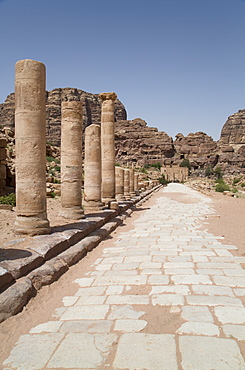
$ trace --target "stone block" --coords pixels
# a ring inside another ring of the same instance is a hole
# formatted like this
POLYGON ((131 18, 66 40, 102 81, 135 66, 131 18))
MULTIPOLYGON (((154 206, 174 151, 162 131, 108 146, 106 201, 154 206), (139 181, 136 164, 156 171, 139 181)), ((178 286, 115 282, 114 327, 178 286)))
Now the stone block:
POLYGON ((40 335, 41 334, 26 335, 22 335, 18 341, 16 345, 11 352, 10 356, 4 362, 5 368, 13 367, 19 370, 35 369, 39 369, 43 368, 49 359, 52 354, 60 343, 64 337, 64 333, 48 333, 40 335))
POLYGON ((1 137, 0 140, 0 148, 6 148, 7 144, 7 140, 6 139, 1 137))
POLYGON ((6 269, 0 266, 0 288, 4 287, 5 284, 8 284, 14 281, 14 279, 11 273, 6 269))
POLYGON ((178 369, 176 353, 176 349, 174 336, 169 334, 159 334, 137 333, 126 333, 120 337, 116 354, 115 359, 113 364, 114 368, 133 370, 137 369, 152 370, 165 370, 169 369, 174 370, 178 369))
POLYGON ((6 268, 12 275, 16 279, 27 274, 31 271, 40 266, 44 262, 44 258, 35 252, 27 249, 20 250, 16 249, 6 249, 1 253, 1 257, 4 260, 0 262, 0 267, 6 268))
POLYGON ((83 243, 80 242, 69 248, 65 251, 60 254, 59 253, 59 258, 60 258, 69 266, 71 266, 75 264, 79 261, 84 257, 86 256, 87 252, 87 250, 83 243))
POLYGON ((42 266, 36 269, 28 275, 28 277, 32 282, 32 283, 36 290, 39 290, 42 286, 51 284, 53 282, 59 278, 62 274, 68 270, 68 267, 66 263, 58 257, 57 257, 47 262, 42 266))
POLYGON ((0 179, 5 180, 6 178, 6 166, 1 164, 0 165, 0 179))
POLYGON ((5 160, 6 156, 6 149, 2 148, 0 148, 0 160, 5 160))
POLYGON ((47 235, 38 236, 34 237, 35 243, 32 244, 30 249, 36 252, 40 255, 46 260, 48 260, 53 257, 57 255, 65 250, 69 247, 69 242, 66 237, 65 237, 60 236, 52 234, 54 235, 46 236, 47 235))
POLYGON ((14 284, 4 291, 0 296, 0 322, 17 313, 20 312, 29 300, 29 299, 35 295, 36 291, 33 286, 31 280, 27 278, 21 278, 14 284))
POLYGON ((191 369, 205 370, 210 369, 217 369, 221 370, 232 369, 240 370, 244 369, 245 365, 244 361, 240 352, 239 346, 234 340, 228 339, 210 337, 192 336, 183 336, 179 338, 180 346, 180 352, 182 356, 182 367, 184 370, 191 369))

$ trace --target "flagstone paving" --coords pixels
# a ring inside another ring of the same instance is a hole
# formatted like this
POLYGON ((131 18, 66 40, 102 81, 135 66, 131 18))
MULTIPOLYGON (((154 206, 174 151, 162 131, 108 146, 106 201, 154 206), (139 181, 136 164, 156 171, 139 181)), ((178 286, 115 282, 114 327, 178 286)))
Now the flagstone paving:
POLYGON ((162 189, 155 204, 138 218, 130 231, 119 233, 113 246, 105 247, 97 260, 86 275, 82 273, 75 281, 78 285, 78 290, 74 296, 63 297, 63 306, 54 313, 54 320, 38 325, 30 330, 29 334, 21 336, 2 366, 4 370, 78 369, 151 370, 234 370, 245 369, 245 362, 243 357, 245 336, 245 308, 241 299, 245 293, 245 275, 241 263, 245 263, 245 257, 234 257, 231 252, 236 246, 222 245, 220 239, 205 231, 200 231, 199 226, 207 215, 213 213, 211 199, 181 184, 171 184, 166 188, 162 189), (193 202, 183 203, 163 195, 168 193, 180 193, 193 202))

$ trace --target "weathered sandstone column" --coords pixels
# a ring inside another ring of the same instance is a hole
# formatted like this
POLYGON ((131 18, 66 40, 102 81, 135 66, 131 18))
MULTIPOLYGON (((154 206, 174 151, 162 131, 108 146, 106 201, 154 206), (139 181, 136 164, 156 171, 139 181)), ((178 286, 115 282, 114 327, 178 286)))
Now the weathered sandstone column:
POLYGON ((115 170, 115 177, 116 175, 115 182, 115 188, 116 198, 118 201, 122 201, 125 200, 124 193, 124 169, 121 167, 116 167, 115 170))
POLYGON ((80 101, 63 101, 61 109, 61 207, 62 205, 61 215, 66 218, 71 219, 79 219, 84 218, 84 213, 82 209, 82 197, 81 193, 82 183, 82 107, 80 101))
POLYGON ((92 124, 86 128, 85 133, 85 149, 84 172, 84 207, 86 213, 91 213, 96 212, 102 209, 101 194, 101 127, 97 124, 92 124))
POLYGON ((25 59, 17 62, 15 68, 15 132, 16 154, 16 211, 15 232, 19 234, 26 234, 33 235, 50 233, 49 222, 47 218, 46 195, 46 121, 45 100, 46 96, 45 89, 46 74, 45 69, 45 65, 37 61, 25 59))
POLYGON ((127 200, 130 199, 130 191, 129 193, 130 187, 129 189, 130 178, 129 169, 124 169, 124 195, 127 200))
POLYGON ((139 195, 139 191, 138 180, 139 176, 138 173, 134 173, 134 191, 136 195, 139 195))
POLYGON ((129 188, 130 196, 133 197, 135 196, 134 187, 134 170, 135 169, 131 168, 129 170, 129 188))
POLYGON ((102 201, 106 203, 113 201, 115 201, 115 145, 114 122, 114 102, 117 96, 114 92, 110 93, 102 93, 99 95, 102 100, 101 123, 101 142, 102 176, 102 201))

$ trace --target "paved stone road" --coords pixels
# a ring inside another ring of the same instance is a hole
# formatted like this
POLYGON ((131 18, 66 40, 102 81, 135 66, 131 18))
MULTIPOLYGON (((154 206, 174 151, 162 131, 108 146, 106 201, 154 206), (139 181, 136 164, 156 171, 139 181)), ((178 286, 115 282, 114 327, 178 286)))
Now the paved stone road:
POLYGON ((198 222, 203 221, 205 215, 212 213, 211 199, 181 184, 170 184, 162 193, 176 192, 197 202, 193 203, 178 202, 164 196, 159 196, 155 205, 141 215, 136 221, 132 231, 120 233, 113 247, 104 248, 102 253, 89 273, 76 279, 80 287, 74 296, 64 297, 63 304, 53 321, 33 327, 28 335, 22 335, 3 366, 3 370, 74 369, 87 369, 174 370, 178 369, 191 370, 231 370, 245 369, 245 363, 240 351, 245 339, 245 309, 241 300, 245 293, 245 271, 240 264, 245 262, 245 257, 234 257, 230 252, 235 246, 222 245, 219 240, 212 235, 198 229, 198 222))

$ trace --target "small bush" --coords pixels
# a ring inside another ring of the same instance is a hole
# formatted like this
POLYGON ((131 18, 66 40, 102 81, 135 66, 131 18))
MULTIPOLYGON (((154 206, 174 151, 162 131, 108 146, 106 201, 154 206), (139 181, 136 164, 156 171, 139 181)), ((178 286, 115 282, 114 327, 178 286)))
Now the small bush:
POLYGON ((187 167, 190 171, 191 169, 191 165, 189 160, 187 159, 182 159, 184 160, 180 163, 180 167, 187 167))
POLYGON ((214 170, 214 174, 217 178, 218 179, 222 179, 223 177, 222 168, 220 167, 216 167, 214 170))
POLYGON ((50 156, 47 156, 46 159, 48 162, 52 162, 55 161, 55 158, 50 156))
POLYGON ((238 182, 239 184, 239 182, 241 179, 241 177, 237 178, 235 177, 233 180, 233 181, 232 185, 235 186, 238 182))
POLYGON ((218 192, 230 191, 230 189, 228 185, 223 182, 224 183, 218 183, 215 187, 215 191, 218 192))
POLYGON ((166 185, 170 182, 167 180, 166 180, 164 175, 162 174, 163 175, 159 178, 158 179, 160 183, 160 184, 165 185, 166 185))
POLYGON ((16 197, 15 193, 10 193, 12 194, 9 194, 5 196, 1 196, 0 199, 0 204, 5 204, 9 205, 16 206, 16 197))
POLYGON ((53 180, 54 183, 58 184, 62 183, 61 182, 59 179, 55 178, 53 180))
POLYGON ((159 162, 155 164, 151 164, 150 166, 158 169, 159 171, 162 166, 160 162, 159 162))
POLYGON ((245 187, 245 183, 241 183, 241 187, 245 187))
POLYGON ((208 166, 205 170, 205 177, 211 177, 209 176, 213 175, 213 168, 210 166, 208 166))
POLYGON ((57 166, 54 166, 55 171, 60 172, 61 169, 60 166, 56 165, 57 166))

